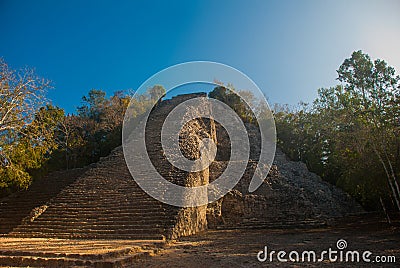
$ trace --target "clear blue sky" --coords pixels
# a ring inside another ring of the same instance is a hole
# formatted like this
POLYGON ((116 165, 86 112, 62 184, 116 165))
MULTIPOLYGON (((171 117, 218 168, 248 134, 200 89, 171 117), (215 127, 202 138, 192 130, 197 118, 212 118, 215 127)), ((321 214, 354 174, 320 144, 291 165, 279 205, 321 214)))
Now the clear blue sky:
POLYGON ((89 1, 14 1, 0 0, 0 15, 1 25, 0 55, 14 68, 34 66, 40 75, 52 80, 55 87, 48 95, 52 102, 72 113, 80 103, 81 97, 93 88, 105 90, 109 94, 121 89, 135 89, 150 76, 164 68, 174 64, 195 60, 216 61, 230 65, 242 71, 255 81, 267 96, 270 102, 297 104, 300 100, 310 102, 315 98, 317 88, 335 85, 336 69, 355 50, 360 49, 374 57, 383 59, 400 71, 400 1, 350 1, 205 1, 89 1))

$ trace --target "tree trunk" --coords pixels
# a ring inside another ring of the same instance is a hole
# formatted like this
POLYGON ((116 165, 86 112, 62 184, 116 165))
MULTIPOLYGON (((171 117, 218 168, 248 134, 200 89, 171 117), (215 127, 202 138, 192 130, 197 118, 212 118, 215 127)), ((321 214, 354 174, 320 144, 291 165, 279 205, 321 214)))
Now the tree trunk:
POLYGON ((399 197, 395 188, 392 182, 392 179, 387 167, 384 161, 379 153, 375 147, 374 145, 373 147, 375 152, 385 171, 387 179, 392 195, 395 200, 397 208, 397 210, 399 210, 400 212, 400 204, 399 197))

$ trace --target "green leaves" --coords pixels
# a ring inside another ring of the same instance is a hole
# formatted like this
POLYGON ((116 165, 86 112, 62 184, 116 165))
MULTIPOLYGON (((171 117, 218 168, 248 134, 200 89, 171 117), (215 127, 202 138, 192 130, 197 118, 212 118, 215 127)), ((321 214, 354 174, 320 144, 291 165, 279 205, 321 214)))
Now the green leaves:
MULTIPOLYGON (((225 86, 222 85, 215 87, 213 91, 209 92, 209 97, 216 99, 226 104, 232 108, 240 117, 243 121, 248 122, 256 122, 255 116, 252 111, 251 107, 247 105, 257 106, 254 99, 254 97, 251 91, 240 91, 241 96, 245 96, 249 100, 253 100, 254 102, 247 104, 241 97, 225 86)), ((262 107, 252 107, 253 108, 258 108, 262 114, 262 107)), ((231 87, 233 85, 227 85, 231 87)))
POLYGON ((0 146, 1 150, 0 175, 0 187, 4 187, 27 188, 32 178, 28 172, 32 169, 40 168, 46 160, 46 156, 54 145, 52 138, 53 127, 55 123, 49 111, 55 108, 50 106, 42 107, 46 102, 45 95, 45 91, 49 86, 49 82, 36 76, 32 69, 25 69, 17 71, 13 70, 0 58, 0 146))
POLYGON ((342 83, 334 87, 319 89, 317 98, 309 111, 303 108, 296 112, 280 113, 276 114, 277 130, 281 145, 284 151, 294 158, 306 162, 309 167, 327 180, 337 184, 356 196, 365 206, 375 209, 379 208, 379 199, 382 195, 386 199, 400 200, 399 193, 396 189, 400 168, 400 158, 399 154, 400 144, 399 135, 400 131, 399 96, 400 77, 395 75, 395 70, 382 60, 372 61, 369 56, 361 51, 356 51, 347 59, 343 63, 338 70, 338 80, 342 83))

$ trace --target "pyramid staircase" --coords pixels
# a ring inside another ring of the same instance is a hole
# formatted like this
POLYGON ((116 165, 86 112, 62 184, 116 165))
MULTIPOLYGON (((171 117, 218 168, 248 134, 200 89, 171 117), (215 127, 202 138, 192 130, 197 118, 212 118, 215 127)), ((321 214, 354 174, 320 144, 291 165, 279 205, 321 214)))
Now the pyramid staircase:
POLYGON ((33 221, 27 221, 15 228, 9 235, 19 237, 46 237, 69 238, 116 239, 163 239, 166 230, 173 225, 173 217, 163 205, 142 191, 131 177, 124 160, 122 148, 118 148, 111 155, 104 159, 95 167, 89 170, 75 182, 66 188, 51 201, 47 209, 33 221))
MULTIPOLYGON (((164 204, 147 195, 137 184, 133 179, 125 163, 122 147, 118 147, 108 156, 88 168, 70 171, 77 176, 65 176, 65 172, 51 174, 48 179, 49 183, 58 182, 58 191, 49 191, 48 186, 38 181, 28 190, 21 195, 11 197, 0 205, 2 224, 2 233, 12 237, 71 238, 94 239, 119 239, 162 240, 166 238, 174 238, 182 235, 194 233, 199 230, 185 230, 185 226, 177 226, 182 214, 182 209, 164 204), (39 207, 33 215, 28 214, 35 207, 39 207), (17 213, 19 217, 7 217, 11 213, 17 213), (63 181, 74 182, 69 184, 63 181)), ((152 112, 148 123, 149 129, 146 130, 146 139, 149 157, 162 175, 168 180, 177 184, 184 185, 187 173, 173 168, 161 153, 160 130, 165 118, 174 107, 182 101, 178 98, 162 102, 152 112)), ((186 96, 190 98, 194 96, 186 96)))
POLYGON ((0 200, 0 236, 8 233, 20 224, 24 218, 29 217, 30 213, 36 208, 47 204, 51 199, 61 192, 61 190, 76 181, 79 176, 87 170, 84 168, 78 168, 72 170, 60 171, 52 173, 45 177, 33 182, 29 189, 20 191, 0 200))

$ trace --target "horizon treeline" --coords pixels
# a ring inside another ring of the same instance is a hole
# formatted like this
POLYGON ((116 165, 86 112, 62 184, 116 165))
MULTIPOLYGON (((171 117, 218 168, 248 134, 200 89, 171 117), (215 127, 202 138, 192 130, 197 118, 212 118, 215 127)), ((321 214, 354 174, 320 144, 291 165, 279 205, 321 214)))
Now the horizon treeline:
POLYGON ((385 61, 379 59, 372 61, 369 56, 361 51, 354 51, 349 59, 345 59, 337 71, 337 79, 341 84, 328 88, 322 88, 318 90, 318 96, 312 104, 301 103, 298 108, 292 109, 287 106, 277 105, 275 109, 275 120, 277 129, 278 145, 291 159, 301 161, 307 164, 308 168, 319 175, 325 180, 343 189, 355 198, 368 210, 400 210, 400 191, 399 187, 400 159, 400 78, 396 73, 394 68, 387 65, 385 61))
MULTIPOLYGON (((297 108, 276 104, 273 108, 277 132, 277 145, 293 160, 305 162, 310 170, 318 174, 326 181, 343 189, 359 201, 368 210, 400 210, 400 193, 398 177, 400 173, 400 77, 396 74, 395 69, 382 60, 372 61, 369 56, 361 51, 355 51, 337 70, 339 85, 318 89, 318 96, 311 104, 301 103, 297 108)), ((4 193, 27 188, 32 180, 51 171, 81 167, 98 161, 100 157, 108 155, 113 149, 121 144, 122 123, 125 111, 131 99, 127 92, 118 91, 108 98, 103 90, 92 89, 87 95, 82 97, 82 104, 74 114, 65 114, 64 110, 49 103, 45 98, 46 89, 50 88, 50 82, 35 75, 32 69, 12 70, 3 59, 0 59, 0 187, 4 193)), ((208 95, 226 103, 234 109, 245 122, 254 123, 254 116, 243 101, 223 86, 218 86, 208 95)), ((133 117, 138 116, 148 109, 154 101, 165 93, 165 89, 158 85, 148 89, 147 94, 134 101, 133 117)))

